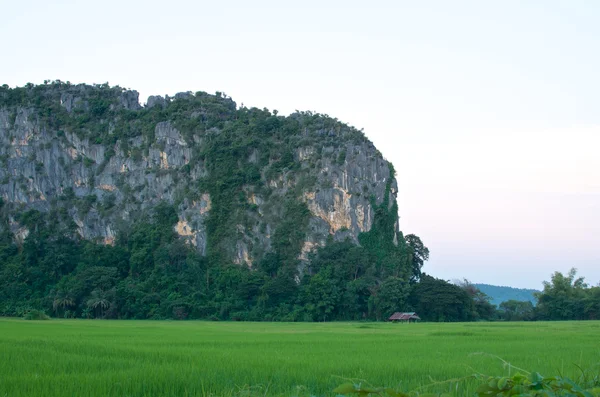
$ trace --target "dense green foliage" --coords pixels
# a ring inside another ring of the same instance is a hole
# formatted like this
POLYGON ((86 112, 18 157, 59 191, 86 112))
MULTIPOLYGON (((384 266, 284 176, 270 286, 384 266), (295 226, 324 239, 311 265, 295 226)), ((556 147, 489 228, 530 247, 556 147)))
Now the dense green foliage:
POLYGON ((476 313, 475 302, 462 288, 423 274, 420 282, 411 284, 406 274, 405 245, 385 244, 383 238, 376 235, 380 244, 358 246, 350 241, 332 242, 317 251, 311 258, 310 267, 299 273, 295 247, 294 226, 307 217, 300 204, 287 203, 291 209, 282 228, 282 236, 275 235, 275 250, 253 269, 240 265, 224 264, 213 257, 202 257, 179 239, 172 229, 178 218, 173 207, 163 202, 146 216, 118 236, 115 246, 106 246, 72 237, 73 232, 57 221, 60 210, 46 214, 31 210, 22 214, 21 221, 31 231, 22 246, 18 246, 9 233, 5 233, 0 245, 0 315, 21 316, 32 309, 42 310, 56 317, 103 318, 148 318, 305 321, 355 320, 369 319, 384 320, 395 311, 415 309, 430 321, 464 321, 487 318, 476 313))
MULTIPOLYGON (((588 379, 586 374, 582 369, 582 373, 577 382, 563 376, 545 377, 538 373, 529 373, 525 375, 519 372, 511 376, 483 376, 478 374, 460 379, 455 379, 448 382, 455 384, 468 379, 475 379, 482 382, 477 388, 474 396, 479 397, 497 396, 502 397, 518 396, 523 397, 600 397, 600 377, 595 374, 588 379)), ((373 387, 359 383, 352 383, 348 382, 337 387, 334 391, 340 395, 349 396, 412 397, 449 397, 450 393, 424 393, 417 391, 404 392, 393 388, 373 387)))
POLYGON ((470 284, 462 285, 455 285, 428 275, 423 273, 419 283, 414 286, 410 298, 411 305, 422 318, 427 321, 469 321, 487 319, 493 319, 495 315, 494 307, 489 303, 487 297, 470 284))
POLYGON ((345 382, 368 384, 421 393, 447 393, 453 396, 473 396, 486 377, 474 380, 472 373, 511 377, 522 371, 509 368, 494 356, 499 356, 514 366, 578 380, 582 374, 578 367, 591 370, 584 375, 591 381, 598 373, 598 322, 462 323, 432 323, 410 324, 370 323, 268 323, 68 320, 26 321, 15 319, 0 319, 0 395, 13 397, 98 396, 298 396, 336 396, 331 390, 345 382), (461 381, 448 380, 468 378, 461 381))
POLYGON ((499 312, 502 319, 509 321, 530 321, 535 319, 535 308, 530 301, 524 301, 511 300, 503 302, 499 305, 499 312))
MULTIPOLYGON (((302 273, 298 272, 299 231, 307 218, 308 211, 303 203, 290 200, 284 204, 284 219, 274 236, 274 251, 254 268, 226 263, 218 253, 218 246, 205 258, 179 240, 172 229, 178 218, 173 207, 163 202, 118 236, 115 246, 105 246, 73 237, 73 231, 60 222, 62 206, 47 214, 31 210, 23 213, 20 220, 31 232, 21 247, 16 245, 9 233, 5 233, 0 250, 0 314, 19 316, 33 308, 60 317, 101 318, 148 318, 305 321, 358 320, 369 319, 384 320, 395 311, 415 309, 430 321, 464 321, 494 317, 477 313, 474 300, 462 288, 420 273, 420 265, 415 267, 411 261, 426 249, 416 236, 411 236, 412 246, 418 245, 420 252, 411 251, 411 244, 393 243, 396 206, 386 201, 376 208, 375 224, 371 231, 360 236, 361 247, 349 241, 330 242, 311 257, 310 266, 302 273)), ((230 211, 217 209, 213 212, 226 224, 230 211)), ((209 236, 218 233, 221 223, 216 222, 209 236)))
POLYGON ((23 318, 26 320, 48 320, 51 318, 43 312, 42 311, 33 309, 26 313, 23 318))
POLYGON ((518 395, 525 397, 596 397, 600 396, 600 379, 595 372, 588 379, 588 374, 582 370, 578 380, 574 381, 566 377, 560 376, 545 377, 538 373, 531 373, 526 375, 519 373, 512 376, 502 377, 478 377, 484 382, 477 388, 477 397, 484 397, 493 395, 503 397, 518 395))
POLYGON ((500 304, 498 314, 499 318, 510 321, 553 320, 595 320, 600 318, 600 286, 588 286, 582 277, 576 278, 576 269, 571 269, 567 275, 557 272, 553 273, 550 281, 545 281, 543 291, 535 293, 536 307, 529 301, 510 300, 500 304))
POLYGON ((550 281, 544 282, 544 290, 536 295, 538 302, 535 312, 537 319, 548 320, 569 320, 600 319, 600 286, 590 287, 587 285, 582 277, 576 278, 576 269, 571 269, 567 276, 557 271, 553 274, 550 281))

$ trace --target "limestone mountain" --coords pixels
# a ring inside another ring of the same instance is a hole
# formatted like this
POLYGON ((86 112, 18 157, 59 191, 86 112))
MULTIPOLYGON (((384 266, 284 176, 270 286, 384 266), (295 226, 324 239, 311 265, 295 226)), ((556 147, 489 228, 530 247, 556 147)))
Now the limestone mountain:
POLYGON ((171 97, 151 96, 143 107, 136 92, 107 85, 75 85, 58 81, 15 88, 0 86, 0 315, 18 315, 35 308, 56 316, 118 318, 201 318, 302 321, 386 318, 389 312, 405 310, 412 285, 417 281, 428 250, 415 235, 405 239, 399 229, 396 199, 397 189, 394 170, 362 132, 326 115, 300 111, 284 117, 265 109, 240 107, 227 95, 185 92, 171 97))
MULTIPOLYGON (((137 92, 104 85, 76 85, 55 82, 42 85, 0 90, 0 195, 10 207, 10 228, 21 240, 30 232, 15 214, 31 209, 47 212, 62 203, 68 202, 61 219, 66 225, 74 224, 76 233, 83 238, 113 245, 119 230, 162 201, 175 205, 179 220, 174 227, 178 235, 204 255, 216 254, 239 264, 252 264, 274 250, 286 251, 287 257, 305 260, 315 247, 324 246, 329 238, 339 241, 349 238, 357 244, 360 233, 371 231, 377 207, 385 202, 390 212, 395 204, 397 188, 391 165, 361 132, 327 116, 302 111, 283 118, 266 110, 239 108, 233 100, 221 94, 181 93, 172 98, 150 97, 145 107, 140 105, 137 92)), ((393 240, 397 241, 399 230, 395 215, 393 240)))

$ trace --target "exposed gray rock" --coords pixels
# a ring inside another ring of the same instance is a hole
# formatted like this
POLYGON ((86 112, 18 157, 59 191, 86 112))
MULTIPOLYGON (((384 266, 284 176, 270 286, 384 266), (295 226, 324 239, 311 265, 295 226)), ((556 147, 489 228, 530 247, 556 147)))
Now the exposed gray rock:
POLYGON ((136 91, 123 91, 119 97, 119 101, 122 107, 129 110, 137 110, 141 108, 139 101, 139 93, 136 91))
POLYGON ((180 92, 175 94, 174 99, 187 99, 193 96, 193 93, 190 91, 186 92, 180 92))
MULTIPOLYGON (((131 133, 109 144, 87 138, 76 129, 59 130, 41 122, 40 115, 30 106, 0 107, 0 196, 20 210, 32 208, 48 212, 53 201, 72 195, 75 204, 69 211, 78 234, 111 245, 121 224, 136 220, 149 208, 164 200, 176 205, 179 220, 174 230, 203 255, 207 249, 206 220, 214 203, 208 192, 200 190, 200 181, 208 175, 204 157, 199 156, 206 142, 223 132, 217 127, 182 133, 171 120, 164 120, 142 127, 151 132, 144 136, 131 133), (94 205, 87 209, 80 203, 93 195, 94 205)), ((301 191, 301 199, 306 203, 311 215, 299 258, 305 261, 314 249, 325 244, 329 237, 339 241, 349 238, 357 243, 359 234, 371 230, 375 214, 373 206, 382 204, 388 191, 390 206, 394 203, 398 189, 387 162, 370 142, 364 138, 349 140, 336 128, 321 128, 311 130, 305 128, 297 134, 301 137, 317 136, 318 143, 298 146, 292 156, 311 179, 301 191), (390 181, 391 191, 385 189, 390 181)), ((283 216, 283 201, 303 183, 293 172, 280 173, 270 179, 266 172, 266 165, 260 170, 262 190, 246 185, 240 201, 246 196, 248 211, 244 219, 235 225, 235 240, 228 247, 232 261, 251 266, 273 248, 272 238, 283 216)), ((78 109, 87 111, 91 102, 88 86, 79 85, 61 88, 55 99, 69 114, 78 109)), ((133 112, 140 109, 137 91, 118 91, 116 106, 133 112)), ((239 156, 257 168, 264 154, 257 148, 239 156)), ((169 97, 150 96, 145 108, 173 106, 169 97)), ((21 237, 27 235, 22 226, 14 219, 10 228, 21 237)), ((112 120, 101 120, 100 131, 112 131, 112 120)), ((191 92, 177 93, 174 99, 183 101, 194 97, 191 92)), ((194 110, 190 119, 201 120, 205 115, 205 109, 194 110)), ((224 104, 235 110, 235 102, 223 98, 224 104)), ((288 117, 302 119, 297 114, 288 117)))
POLYGON ((159 107, 164 108, 167 106, 167 102, 165 98, 161 96, 149 96, 146 105, 147 108, 152 108, 156 106, 161 106, 159 107))

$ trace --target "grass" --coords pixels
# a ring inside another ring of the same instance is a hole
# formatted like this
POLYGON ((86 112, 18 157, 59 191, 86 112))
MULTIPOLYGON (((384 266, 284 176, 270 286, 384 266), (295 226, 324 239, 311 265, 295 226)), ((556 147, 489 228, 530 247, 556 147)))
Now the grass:
MULTIPOLYGON (((516 366, 549 375, 580 376, 578 366, 598 372, 600 360, 600 322, 415 324, 353 323, 243 323, 73 320, 29 321, 0 318, 0 397, 37 396, 240 396, 248 395, 325 396, 346 378, 363 379, 376 386, 398 387, 407 391, 439 381, 481 373, 488 375, 504 375, 509 371, 495 355, 516 366)), ((469 380, 435 385, 423 391, 449 392, 454 395, 471 395, 475 384, 469 380)))

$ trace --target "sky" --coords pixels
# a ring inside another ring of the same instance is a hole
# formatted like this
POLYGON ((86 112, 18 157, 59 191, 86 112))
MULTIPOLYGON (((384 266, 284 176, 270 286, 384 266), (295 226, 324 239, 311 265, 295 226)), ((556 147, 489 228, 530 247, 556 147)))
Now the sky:
POLYGON ((559 1, 333 1, 168 1, 80 1, 0 0, 0 49, 0 84, 15 86, 57 79, 74 83, 105 83, 138 90, 143 103, 149 95, 171 95, 183 91, 224 92, 241 105, 275 109, 283 115, 302 109, 327 114, 363 130, 397 170, 400 225, 404 234, 418 234, 432 253, 423 270, 435 277, 539 289, 554 271, 566 272, 574 266, 591 286, 600 283, 600 39, 600 2, 579 0, 559 1))

